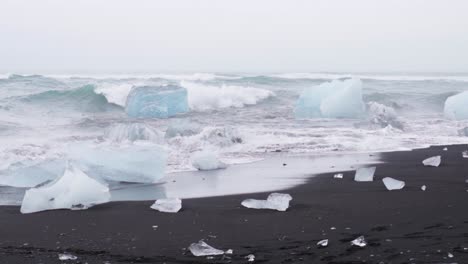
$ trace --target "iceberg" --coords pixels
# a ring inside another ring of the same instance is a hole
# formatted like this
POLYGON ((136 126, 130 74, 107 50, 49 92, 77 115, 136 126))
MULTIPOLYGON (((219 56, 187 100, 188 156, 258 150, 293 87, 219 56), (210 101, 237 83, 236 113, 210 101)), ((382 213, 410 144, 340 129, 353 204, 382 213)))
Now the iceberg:
POLYGON ((273 193, 268 196, 267 200, 248 199, 244 200, 241 204, 245 207, 247 208, 260 209, 270 209, 280 211, 286 211, 289 207, 289 203, 292 199, 292 197, 288 194, 277 193, 273 193))
POLYGON ((180 199, 176 198, 168 198, 164 199, 160 199, 156 200, 154 204, 150 208, 161 212, 173 213, 177 213, 182 207, 182 202, 180 199))
POLYGON ((163 148, 155 145, 141 145, 137 144, 117 146, 113 145, 82 145, 74 144, 69 147, 69 158, 78 164, 82 166, 85 172, 93 177, 100 178, 110 181, 149 183, 154 183, 164 176, 167 156, 163 148))
POLYGON ((195 135, 201 132, 201 128, 198 124, 189 122, 188 120, 179 120, 172 122, 168 127, 165 134, 165 138, 167 139, 169 138, 173 138, 179 136, 190 136, 195 135))
POLYGON ((362 247, 364 247, 368 244, 367 243, 364 236, 359 236, 359 237, 355 239, 352 242, 351 240, 351 245, 362 247))
POLYGON ((365 105, 362 98, 362 84, 361 79, 353 78, 341 81, 335 80, 305 89, 301 94, 296 103, 294 111, 296 118, 359 118, 365 113, 365 105))
POLYGON ((219 160, 217 155, 215 153, 207 151, 202 151, 195 153, 192 158, 192 164, 196 169, 204 171, 208 170, 212 170, 223 169, 227 168, 227 164, 226 164, 219 160))
POLYGON ((461 93, 448 97, 445 102, 444 107, 444 113, 447 118, 455 120, 459 120, 468 119, 468 108, 466 107, 468 104, 468 91, 466 91, 461 93))
POLYGON ((441 156, 435 156, 426 159, 422 161, 423 165, 426 166, 438 167, 441 163, 441 156))
POLYGON ((20 211, 24 214, 37 212, 46 210, 61 209, 66 209, 79 210, 86 209, 94 205, 108 202, 110 199, 110 194, 108 186, 90 177, 73 165, 68 165, 68 166, 63 176, 50 183, 40 187, 27 190, 23 199, 20 211))
POLYGON ((388 177, 386 177, 382 179, 382 180, 385 186, 388 190, 397 190, 401 189, 405 186, 405 182, 403 181, 398 180, 388 177))
POLYGON ((167 118, 180 113, 185 113, 189 111, 187 96, 187 89, 173 85, 166 85, 164 86, 137 86, 132 88, 127 98, 125 109, 128 116, 136 118, 167 118))
POLYGON ((365 167, 361 168, 358 168, 356 171, 354 180, 358 182, 368 182, 373 181, 374 174, 376 170, 376 167, 365 167))
POLYGON ((110 127, 105 130, 104 137, 110 141, 119 143, 124 142, 147 141, 156 142, 154 143, 159 143, 164 142, 162 132, 160 132, 148 125, 143 123, 132 123, 130 124, 117 124, 110 127))
POLYGON ((225 253, 224 251, 214 248, 203 241, 201 240, 197 243, 192 243, 188 248, 193 255, 198 257, 199 256, 205 256, 222 255, 225 253))

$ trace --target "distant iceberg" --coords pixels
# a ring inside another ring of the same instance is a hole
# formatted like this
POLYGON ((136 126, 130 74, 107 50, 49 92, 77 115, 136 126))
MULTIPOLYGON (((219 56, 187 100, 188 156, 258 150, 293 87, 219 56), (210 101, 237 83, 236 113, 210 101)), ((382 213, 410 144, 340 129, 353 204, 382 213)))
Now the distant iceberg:
POLYGON ((326 82, 319 85, 308 88, 303 91, 296 103, 294 111, 296 118, 357 118, 362 116, 365 112, 365 105, 362 98, 362 83, 360 79, 353 78, 341 81, 339 80, 334 80, 330 82, 326 82))
POLYGON ((459 120, 468 119, 468 91, 467 91, 448 97, 445 102, 444 109, 444 113, 446 117, 450 119, 459 120))
POLYGON ((66 170, 63 176, 48 184, 41 187, 30 189, 26 191, 20 210, 23 214, 55 209, 66 209, 79 210, 86 209, 94 205, 108 202, 110 199, 110 195, 109 188, 104 184, 90 177, 73 165, 69 165, 66 170))
POLYGON ((160 86, 141 86, 133 87, 127 98, 125 109, 128 116, 136 118, 167 118, 180 113, 184 113, 189 111, 187 95, 187 91, 185 88, 173 85, 160 86))

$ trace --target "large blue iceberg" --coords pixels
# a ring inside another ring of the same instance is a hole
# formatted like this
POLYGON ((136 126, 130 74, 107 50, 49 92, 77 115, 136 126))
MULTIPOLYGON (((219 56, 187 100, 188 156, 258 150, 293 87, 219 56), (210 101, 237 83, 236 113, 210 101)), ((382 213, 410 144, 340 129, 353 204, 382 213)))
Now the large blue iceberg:
POLYGON ((180 113, 184 113, 189 111, 187 95, 187 89, 173 85, 166 85, 164 86, 140 86, 132 88, 127 98, 126 105, 126 112, 130 117, 141 118, 167 118, 180 113))
POLYGON ((444 113, 446 117, 451 119, 458 120, 468 119, 468 91, 467 91, 448 97, 445 102, 444 109, 444 113))
POLYGON ((308 88, 303 91, 296 103, 294 111, 296 118, 358 118, 363 116, 365 112, 365 105, 362 98, 362 82, 358 79, 354 78, 341 81, 339 80, 334 80, 330 82, 326 82, 319 85, 308 88))

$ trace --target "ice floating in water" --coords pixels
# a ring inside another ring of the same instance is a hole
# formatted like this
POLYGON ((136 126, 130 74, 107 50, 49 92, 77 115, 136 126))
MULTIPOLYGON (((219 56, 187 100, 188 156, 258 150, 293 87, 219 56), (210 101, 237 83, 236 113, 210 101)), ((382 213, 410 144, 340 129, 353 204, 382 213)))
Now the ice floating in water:
POLYGON ((58 254, 58 256, 59 260, 63 261, 68 260, 77 260, 77 256, 71 255, 73 254, 64 253, 62 254, 58 254))
POLYGON ((374 174, 376 170, 376 167, 364 167, 362 168, 358 168, 356 171, 355 175, 354 180, 358 182, 368 182, 373 181, 374 174))
POLYGON ((173 213, 177 213, 182 207, 182 202, 180 199, 176 198, 169 198, 165 199, 160 199, 156 200, 154 204, 151 207, 151 209, 157 210, 161 212, 173 213))
POLYGON ((218 159, 217 155, 215 153, 207 151, 202 151, 194 154, 192 160, 192 164, 196 169, 201 170, 210 170, 223 169, 227 168, 227 165, 218 159))
POLYGON ((357 238, 352 241, 351 242, 352 245, 361 247, 365 247, 367 244, 367 243, 364 236, 361 236, 357 238))
POLYGON ((319 241, 317 244, 317 246, 322 247, 327 247, 328 245, 328 239, 326 239, 319 241))
POLYGON ((348 79, 343 81, 337 80, 330 82, 323 83, 317 86, 311 87, 304 90, 297 101, 294 111, 296 118, 318 118, 322 117, 329 118, 356 118, 360 117, 364 114, 365 106, 362 97, 362 82, 358 79, 348 79))
POLYGON ((184 113, 189 111, 187 97, 187 90, 181 87, 172 85, 167 85, 165 86, 145 86, 133 87, 127 98, 125 110, 128 116, 138 118, 167 118, 180 113, 184 113))
POLYGON ((44 186, 27 190, 23 199, 20 211, 24 214, 37 212, 46 210, 59 209, 68 209, 77 210, 86 209, 94 205, 108 202, 110 198, 109 188, 104 184, 90 177, 73 165, 69 165, 63 176, 52 182, 44 186))
POLYGON ((74 144, 69 147, 69 157, 82 166, 86 173, 94 177, 99 177, 111 181, 150 183, 155 182, 164 176, 166 164, 166 152, 162 148, 155 145, 140 145, 136 144, 117 146, 99 145, 101 146, 83 145, 74 144))
POLYGON ((426 166, 438 167, 440 165, 441 161, 441 156, 433 156, 435 157, 431 157, 426 159, 422 161, 423 165, 426 166))
POLYGON ((334 177, 335 178, 342 179, 343 178, 343 174, 341 173, 337 173, 339 174, 335 174, 334 177))
POLYGON ((220 255, 224 254, 224 251, 214 248, 209 245, 203 241, 200 240, 198 243, 192 243, 189 247, 189 249, 194 256, 205 256, 220 255))
POLYGON ((281 211, 285 211, 289 208, 289 203, 292 199, 292 197, 288 194, 277 193, 273 193, 268 196, 267 200, 247 199, 243 201, 241 203, 244 207, 256 209, 271 209, 281 211))
POLYGON ((425 186, 427 185, 423 185, 422 187, 421 185, 421 190, 424 191, 425 191, 427 187, 425 186))
POLYGON ((466 107, 468 104, 468 91, 466 91, 461 93, 448 97, 445 102, 444 109, 444 113, 446 117, 451 119, 458 120, 468 119, 468 108, 466 107))
POLYGON ((248 255, 244 258, 246 258, 248 262, 254 262, 255 260, 255 255, 251 254, 248 255))
POLYGON ((143 123, 134 123, 130 124, 117 124, 110 127, 105 131, 105 138, 111 141, 116 142, 132 142, 140 140, 145 141, 150 141, 158 143, 163 142, 163 137, 162 132, 160 132, 148 125, 143 123))
POLYGON ((404 127, 403 123, 399 120, 399 116, 393 108, 376 102, 369 102, 367 107, 370 120, 371 123, 378 125, 383 128, 389 126, 402 130, 404 127))
POLYGON ((190 121, 184 120, 178 120, 172 122, 167 129, 165 134, 165 138, 172 138, 178 136, 191 136, 200 133, 202 129, 199 124, 188 122, 190 121))
POLYGON ((468 151, 463 151, 462 154, 463 159, 464 158, 468 158, 468 151))
POLYGON ((464 136, 468 137, 468 127, 465 127, 465 128, 458 130, 458 135, 460 136, 464 136))
POLYGON ((207 132, 207 134, 203 136, 203 139, 214 145, 216 145, 222 147, 230 146, 234 144, 240 143, 244 142, 239 132, 236 128, 229 126, 225 126, 227 127, 215 128, 212 130, 207 132))
POLYGON ((405 186, 405 182, 403 181, 398 180, 388 177, 386 177, 382 179, 382 180, 385 186, 388 190, 397 190, 401 189, 405 186))

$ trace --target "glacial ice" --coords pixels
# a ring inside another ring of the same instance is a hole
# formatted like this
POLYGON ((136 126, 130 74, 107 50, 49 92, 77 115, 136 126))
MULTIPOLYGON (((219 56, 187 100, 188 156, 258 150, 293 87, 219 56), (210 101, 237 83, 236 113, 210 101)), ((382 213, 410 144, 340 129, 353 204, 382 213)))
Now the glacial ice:
POLYGON ((463 151, 462 154, 463 159, 464 158, 468 158, 468 151, 463 151))
POLYGON ((27 190, 23 199, 20 211, 24 214, 37 212, 46 210, 59 209, 66 209, 79 210, 86 209, 94 205, 108 202, 110 199, 110 195, 109 188, 104 184, 90 177, 73 165, 69 164, 63 176, 50 183, 40 187, 27 190))
POLYGON ((366 182, 373 181, 374 174, 376 170, 376 167, 363 167, 357 169, 355 175, 354 180, 358 182, 366 182))
POLYGON ((351 242, 352 245, 362 247, 364 247, 368 244, 367 243, 364 236, 360 236, 352 241, 351 242))
POLYGON ((444 113, 446 117, 450 119, 459 120, 468 119, 468 108, 466 107, 468 104, 468 91, 466 91, 461 93, 448 97, 445 102, 444 109, 444 113))
POLYGON ((154 204, 150 208, 161 212, 173 213, 177 213, 182 207, 182 203, 181 199, 177 198, 168 198, 164 199, 160 199, 156 200, 154 204))
POLYGON ((192 165, 197 169, 202 171, 211 170, 223 169, 227 168, 227 164, 219 160, 217 155, 213 152, 209 151, 202 151, 195 153, 192 157, 192 165))
POLYGON ((319 241, 317 244, 317 246, 322 247, 327 247, 328 245, 329 240, 327 239, 326 239, 319 241))
POLYGON ((255 260, 255 255, 251 254, 248 255, 244 258, 246 258, 248 262, 254 262, 255 260))
POLYGON ((362 116, 365 110, 365 106, 362 97, 362 83, 360 79, 353 78, 341 81, 339 80, 334 80, 330 82, 326 82, 319 85, 308 88, 303 91, 296 103, 294 111, 296 118, 318 118, 322 117, 327 118, 357 118, 362 116))
POLYGON ((241 202, 242 205, 247 208, 260 209, 270 209, 280 211, 286 211, 289 207, 289 203, 292 199, 292 198, 289 194, 275 193, 271 193, 267 198, 267 200, 247 199, 241 202))
POLYGON ((367 105, 368 113, 371 123, 378 125, 383 128, 384 127, 391 126, 400 130, 404 128, 404 123, 400 120, 398 115, 395 110, 391 107, 375 102, 369 102, 367 105))
POLYGON ((464 136, 468 137, 468 127, 464 127, 464 128, 458 130, 458 135, 460 136, 464 136))
POLYGON ((426 191, 426 187, 427 189, 426 185, 422 185, 421 188, 422 191, 426 191))
POLYGON ((60 253, 62 254, 58 254, 58 256, 59 260, 63 261, 68 260, 77 260, 78 258, 78 257, 68 253, 60 253))
POLYGON ((337 173, 339 174, 336 174, 335 173, 334 178, 341 179, 343 178, 343 174, 341 173, 337 173))
POLYGON ((162 148, 155 145, 143 145, 137 144, 116 146, 114 145, 100 145, 96 146, 84 144, 74 144, 69 147, 69 156, 72 160, 81 165, 86 173, 94 177, 101 178, 111 181, 149 183, 153 183, 164 176, 166 163, 166 152, 162 148))
POLYGON ((128 116, 136 118, 167 118, 180 113, 184 113, 189 111, 187 96, 187 89, 173 85, 167 85, 165 86, 141 86, 133 87, 127 98, 125 110, 128 116))
POLYGON ((214 248, 203 241, 201 240, 197 243, 192 243, 188 248, 194 256, 206 256, 219 255, 223 255, 224 253, 224 251, 214 248))
POLYGON ((388 190, 397 190, 401 189, 405 186, 405 182, 403 181, 398 180, 388 177, 386 177, 382 179, 382 180, 385 186, 388 190))
POLYGON ((105 130, 104 137, 109 140, 113 142, 132 142, 141 140, 144 141, 149 141, 157 143, 163 142, 163 137, 162 133, 148 125, 143 123, 132 123, 130 124, 117 124, 110 127, 105 130))
POLYGON ((441 163, 441 156, 435 156, 428 158, 422 161, 423 165, 426 166, 438 167, 441 163))
POLYGON ((178 136, 190 136, 195 135, 201 132, 202 129, 200 125, 191 122, 187 120, 174 120, 168 127, 165 134, 165 138, 172 138, 178 136))
POLYGON ((203 139, 214 145, 220 146, 221 147, 225 147, 230 146, 234 144, 242 143, 243 139, 239 132, 237 128, 230 126, 226 126, 224 127, 218 127, 214 128, 211 130, 206 132, 206 133, 203 137, 203 139))

